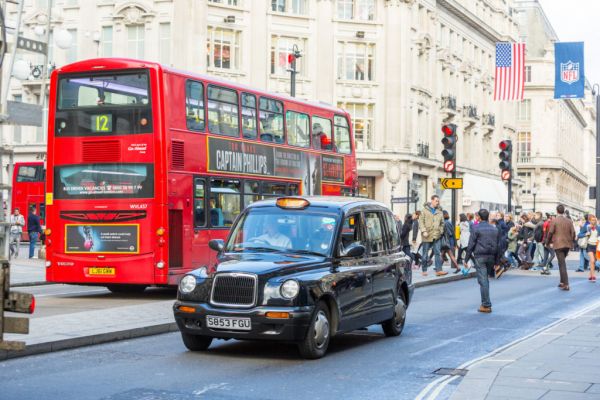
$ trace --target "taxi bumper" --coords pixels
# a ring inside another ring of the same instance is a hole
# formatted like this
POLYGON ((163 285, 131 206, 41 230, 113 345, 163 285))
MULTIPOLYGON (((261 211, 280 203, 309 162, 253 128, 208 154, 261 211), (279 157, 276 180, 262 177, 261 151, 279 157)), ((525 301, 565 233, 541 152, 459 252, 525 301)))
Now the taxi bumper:
POLYGON ((313 306, 299 307, 256 307, 249 309, 230 309, 214 307, 209 304, 177 301, 174 305, 174 314, 177 325, 182 332, 190 334, 201 335, 224 339, 271 340, 296 342, 305 338, 314 308, 313 306), (206 324, 206 315, 218 317, 229 317, 250 318, 251 324, 251 329, 246 331, 209 328, 206 324), (266 317, 267 312, 288 313, 289 318, 270 318, 266 317), (195 312, 182 312, 179 307, 192 307, 195 312))

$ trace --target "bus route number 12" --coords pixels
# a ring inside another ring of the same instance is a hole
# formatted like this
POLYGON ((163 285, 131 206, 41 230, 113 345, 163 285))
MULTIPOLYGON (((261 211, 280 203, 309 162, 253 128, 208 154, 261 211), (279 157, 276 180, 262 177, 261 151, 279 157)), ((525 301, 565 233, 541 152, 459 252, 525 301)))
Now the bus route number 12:
POLYGON ((112 115, 108 114, 102 114, 100 115, 94 115, 92 118, 92 124, 91 128, 92 132, 112 132, 112 115))

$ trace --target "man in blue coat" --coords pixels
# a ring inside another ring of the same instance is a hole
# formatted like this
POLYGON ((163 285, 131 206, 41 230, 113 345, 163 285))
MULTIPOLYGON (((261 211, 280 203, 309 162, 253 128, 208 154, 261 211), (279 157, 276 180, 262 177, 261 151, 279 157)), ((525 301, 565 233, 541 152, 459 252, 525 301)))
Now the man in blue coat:
POLYGON ((489 211, 485 209, 481 209, 478 213, 480 219, 480 223, 474 226, 470 238, 464 263, 466 268, 469 260, 473 259, 476 270, 481 293, 481 305, 477 311, 484 313, 491 313, 492 311, 489 290, 489 274, 499 262, 501 257, 501 235, 498 229, 489 223, 489 211))

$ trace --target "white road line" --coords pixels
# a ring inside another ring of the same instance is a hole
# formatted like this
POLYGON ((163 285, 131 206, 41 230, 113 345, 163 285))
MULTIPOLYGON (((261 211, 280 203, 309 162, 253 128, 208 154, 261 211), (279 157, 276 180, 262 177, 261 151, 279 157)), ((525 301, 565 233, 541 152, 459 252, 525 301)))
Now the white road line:
MULTIPOLYGON (((535 336, 542 333, 547 330, 570 320, 575 319, 596 308, 600 307, 600 300, 570 315, 553 322, 525 336, 499 348, 485 355, 462 364, 456 369, 468 369, 485 360, 494 356, 499 353, 517 345, 518 344, 535 336)), ((455 376, 444 376, 435 380, 426 386, 415 398, 415 400, 435 400, 446 386, 459 377, 455 376)))

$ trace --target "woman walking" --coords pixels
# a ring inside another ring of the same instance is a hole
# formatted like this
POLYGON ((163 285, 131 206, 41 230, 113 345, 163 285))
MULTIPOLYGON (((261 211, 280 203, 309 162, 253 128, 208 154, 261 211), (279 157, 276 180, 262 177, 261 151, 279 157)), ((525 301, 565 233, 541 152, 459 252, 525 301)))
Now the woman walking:
POLYGON ((596 259, 596 252, 598 241, 598 232, 597 219, 595 215, 590 215, 588 220, 589 224, 587 233, 588 239, 587 252, 589 257, 590 269, 590 275, 588 279, 591 282, 596 282, 595 269, 594 267, 596 259))
POLYGON ((457 259, 458 264, 462 264, 463 256, 463 252, 467 253, 466 252, 469 243, 471 226, 466 214, 462 213, 459 217, 460 221, 459 225, 460 235, 459 243, 458 260, 457 259))
POLYGON ((461 272, 461 270, 458 264, 454 255, 454 250, 456 246, 454 227, 450 219, 448 211, 443 211, 444 225, 444 230, 442 240, 441 248, 442 252, 442 256, 447 255, 451 262, 455 270, 454 272, 455 274, 461 272))

